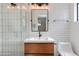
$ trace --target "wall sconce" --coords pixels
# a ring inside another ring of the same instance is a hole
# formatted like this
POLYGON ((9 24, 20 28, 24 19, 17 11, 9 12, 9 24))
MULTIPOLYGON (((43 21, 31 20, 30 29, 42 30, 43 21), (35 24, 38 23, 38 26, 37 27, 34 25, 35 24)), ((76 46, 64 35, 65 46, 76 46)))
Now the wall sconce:
POLYGON ((32 3, 31 5, 31 9, 48 9, 48 3, 32 3))
POLYGON ((11 3, 11 6, 16 7, 16 4, 15 3, 11 3))
POLYGON ((14 3, 9 3, 11 4, 7 6, 8 9, 12 8, 13 10, 17 5, 14 3))
POLYGON ((25 5, 21 6, 18 5, 14 3, 9 3, 11 4, 6 7, 9 9, 22 9, 26 10, 27 8, 25 5))

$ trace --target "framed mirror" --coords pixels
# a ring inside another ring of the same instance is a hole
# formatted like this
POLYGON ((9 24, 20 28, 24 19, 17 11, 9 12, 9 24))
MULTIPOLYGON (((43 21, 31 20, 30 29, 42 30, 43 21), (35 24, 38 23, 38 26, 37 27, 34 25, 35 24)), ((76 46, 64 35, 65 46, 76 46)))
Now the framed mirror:
POLYGON ((77 3, 77 22, 79 19, 79 3, 77 3))
POLYGON ((36 32, 41 31, 39 32, 44 32, 48 31, 48 9, 32 9, 31 12, 31 22, 32 20, 31 24, 31 28, 32 32, 36 32))

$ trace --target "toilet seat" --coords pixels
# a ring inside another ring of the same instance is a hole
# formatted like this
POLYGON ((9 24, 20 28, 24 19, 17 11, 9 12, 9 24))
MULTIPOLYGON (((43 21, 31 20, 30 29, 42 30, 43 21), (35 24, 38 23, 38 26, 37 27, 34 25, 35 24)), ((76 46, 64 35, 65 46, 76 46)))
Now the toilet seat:
POLYGON ((75 53, 71 52, 66 52, 62 51, 60 52, 59 50, 60 55, 63 56, 77 56, 75 53))
POLYGON ((68 42, 59 42, 57 46, 58 46, 58 51, 61 56, 77 56, 73 51, 70 43, 68 42))

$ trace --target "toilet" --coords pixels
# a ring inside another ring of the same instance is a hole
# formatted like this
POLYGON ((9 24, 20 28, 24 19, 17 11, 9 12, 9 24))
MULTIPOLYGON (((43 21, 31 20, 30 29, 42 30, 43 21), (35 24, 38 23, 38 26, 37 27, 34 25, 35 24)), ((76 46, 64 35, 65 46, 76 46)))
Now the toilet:
POLYGON ((73 51, 70 43, 68 42, 59 42, 57 46, 58 48, 58 52, 60 56, 77 56, 73 51))

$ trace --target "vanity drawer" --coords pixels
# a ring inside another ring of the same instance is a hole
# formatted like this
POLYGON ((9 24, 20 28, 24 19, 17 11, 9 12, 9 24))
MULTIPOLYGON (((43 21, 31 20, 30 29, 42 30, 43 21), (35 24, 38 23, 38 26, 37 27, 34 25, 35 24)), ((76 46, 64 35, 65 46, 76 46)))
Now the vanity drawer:
POLYGON ((28 53, 35 53, 33 54, 38 53, 41 54, 39 53, 48 54, 54 54, 54 44, 52 43, 25 43, 24 46, 24 51, 25 55, 26 53, 30 54, 28 53))

